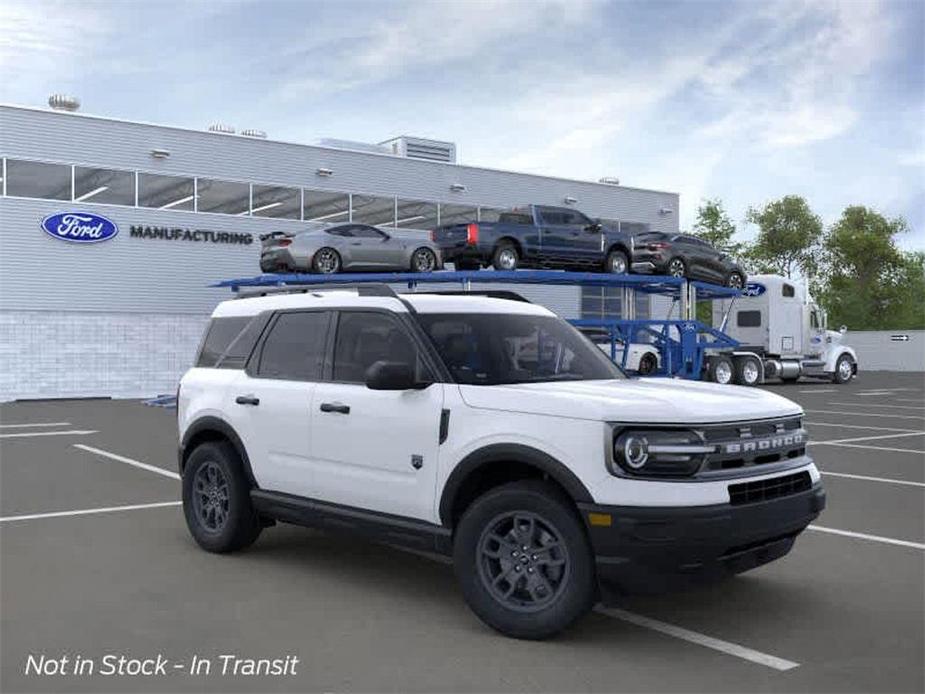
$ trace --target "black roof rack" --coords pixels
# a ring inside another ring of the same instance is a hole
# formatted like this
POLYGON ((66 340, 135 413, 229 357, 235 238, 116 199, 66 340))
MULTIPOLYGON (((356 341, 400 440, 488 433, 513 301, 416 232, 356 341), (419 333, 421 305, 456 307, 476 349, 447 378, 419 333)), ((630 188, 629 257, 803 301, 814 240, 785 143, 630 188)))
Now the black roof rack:
POLYGON ((281 294, 312 294, 321 293, 333 290, 342 290, 347 289, 356 290, 358 296, 374 296, 400 298, 394 290, 386 284, 345 283, 341 284, 301 285, 289 285, 259 288, 252 291, 238 291, 235 298, 249 298, 281 294))
POLYGON ((526 303, 532 303, 529 299, 516 292, 508 290, 473 290, 469 291, 463 290, 427 290, 423 291, 416 291, 404 296, 413 296, 417 294, 453 296, 478 296, 516 301, 526 303))

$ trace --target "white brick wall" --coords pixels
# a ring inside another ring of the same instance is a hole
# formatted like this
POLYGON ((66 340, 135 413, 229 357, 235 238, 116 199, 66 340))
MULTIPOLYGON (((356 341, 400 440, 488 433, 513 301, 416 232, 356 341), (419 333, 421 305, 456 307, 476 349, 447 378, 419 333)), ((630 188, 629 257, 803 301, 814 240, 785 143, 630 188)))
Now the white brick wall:
POLYGON ((180 376, 191 365, 208 317, 184 314, 147 314, 35 311, 1 311, 0 316, 0 401, 22 398, 52 398, 102 396, 134 398, 174 392, 180 376))

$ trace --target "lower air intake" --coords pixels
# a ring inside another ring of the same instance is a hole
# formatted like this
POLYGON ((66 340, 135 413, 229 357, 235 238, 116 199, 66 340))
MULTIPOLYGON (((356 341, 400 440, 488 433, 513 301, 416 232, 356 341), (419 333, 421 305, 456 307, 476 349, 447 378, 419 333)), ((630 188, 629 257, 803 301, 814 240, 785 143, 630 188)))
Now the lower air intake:
POLYGON ((730 485, 728 489, 730 496, 731 505, 739 505, 760 502, 788 496, 811 489, 811 479, 809 473, 804 471, 796 474, 750 482, 730 485))

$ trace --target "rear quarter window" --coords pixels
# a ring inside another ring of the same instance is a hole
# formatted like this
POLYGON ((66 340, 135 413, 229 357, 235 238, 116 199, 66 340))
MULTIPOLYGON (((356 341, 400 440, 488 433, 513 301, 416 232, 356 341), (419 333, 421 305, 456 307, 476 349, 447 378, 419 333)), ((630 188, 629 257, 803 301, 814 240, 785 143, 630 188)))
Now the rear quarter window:
POLYGON ((510 212, 499 214, 499 223, 525 225, 533 225, 533 219, 530 214, 510 212))
POLYGON ((235 317, 213 318, 208 327, 201 346, 196 362, 197 367, 211 368, 216 366, 220 358, 253 319, 250 315, 241 317, 235 317))

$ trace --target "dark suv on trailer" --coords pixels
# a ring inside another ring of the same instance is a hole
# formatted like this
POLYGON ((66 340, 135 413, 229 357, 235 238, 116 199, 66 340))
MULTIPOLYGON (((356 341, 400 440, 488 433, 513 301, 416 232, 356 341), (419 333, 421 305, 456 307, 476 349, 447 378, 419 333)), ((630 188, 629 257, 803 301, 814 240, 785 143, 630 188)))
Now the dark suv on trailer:
POLYGON ((693 279, 739 288, 745 287, 746 275, 745 270, 723 250, 718 249, 701 239, 688 235, 657 232, 645 232, 634 236, 632 267, 633 272, 660 274, 693 279))

